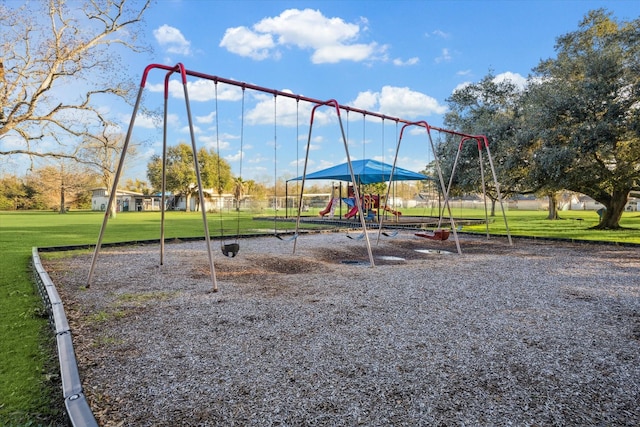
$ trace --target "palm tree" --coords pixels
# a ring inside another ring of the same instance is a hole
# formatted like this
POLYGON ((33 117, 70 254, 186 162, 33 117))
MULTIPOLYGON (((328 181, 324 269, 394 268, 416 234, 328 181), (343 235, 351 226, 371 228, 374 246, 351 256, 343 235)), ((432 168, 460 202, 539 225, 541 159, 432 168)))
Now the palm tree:
POLYGON ((236 211, 240 211, 240 202, 242 199, 244 195, 245 188, 244 187, 245 182, 243 181, 241 177, 237 177, 234 182, 234 187, 233 191, 236 203, 236 211))

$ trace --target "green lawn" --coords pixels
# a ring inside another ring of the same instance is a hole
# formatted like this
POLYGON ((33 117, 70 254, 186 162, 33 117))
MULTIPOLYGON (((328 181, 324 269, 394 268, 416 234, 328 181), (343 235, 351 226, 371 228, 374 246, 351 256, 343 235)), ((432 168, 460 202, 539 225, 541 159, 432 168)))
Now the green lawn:
MULTIPOLYGON (((91 212, 73 212, 63 215, 50 212, 0 212, 0 326, 2 333, 0 350, 0 426, 45 425, 56 413, 57 407, 51 403, 60 399, 60 389, 52 386, 51 375, 55 373, 56 356, 52 352, 50 334, 46 319, 42 315, 41 305, 32 283, 29 261, 32 246, 40 247, 82 244, 95 244, 104 214, 91 212)), ((561 212, 562 221, 547 221, 545 211, 509 211, 508 215, 511 234, 529 236, 608 241, 640 244, 640 212, 624 213, 621 225, 631 229, 612 232, 588 230, 599 221, 596 212, 574 211, 561 212)), ((130 212, 121 214, 109 221, 104 237, 104 243, 155 239, 159 238, 159 212, 130 212)), ((239 223, 242 234, 273 233, 276 227, 272 220, 256 221, 251 213, 238 214, 231 212, 220 217, 217 213, 208 215, 210 233, 215 236, 222 230, 225 236, 234 236, 239 223)), ((201 213, 167 212, 165 238, 204 236, 201 213)), ((479 211, 453 208, 455 217, 481 218, 485 215, 479 211)), ((490 225, 491 233, 505 233, 503 217, 497 216, 490 225)), ((423 209, 403 209, 403 215, 430 215, 423 209)), ((484 232, 484 226, 464 226, 463 231, 484 232)), ((278 222, 277 227, 279 232, 296 225, 278 222)), ((306 214, 315 215, 319 209, 315 209, 306 214)))
MULTIPOLYGON (((507 220, 511 236, 524 236, 593 241, 602 241, 640 244, 640 212, 627 212, 623 214, 620 224, 624 229, 614 231, 594 230, 589 229, 599 223, 599 217, 595 211, 563 211, 559 213, 560 219, 555 221, 547 221, 547 211, 523 211, 513 210, 507 212, 507 220)), ((506 228, 501 212, 497 212, 496 217, 490 219, 489 230, 490 234, 506 234, 506 228)), ((483 214, 478 215, 471 210, 453 209, 454 217, 469 217, 483 218, 483 214)), ((486 224, 473 226, 464 226, 462 231, 486 233, 486 224)))
MULTIPOLYGON (((51 399, 60 399, 60 390, 51 387, 51 368, 58 361, 51 354, 51 342, 46 318, 42 316, 39 298, 32 283, 29 261, 32 247, 40 247, 96 243, 104 215, 102 213, 86 212, 73 212, 63 215, 50 212, 0 212, 0 326, 1 330, 0 353, 0 425, 39 425, 56 413, 51 407, 51 399)), ((104 235, 103 243, 155 239, 160 237, 160 216, 158 212, 130 212, 120 214, 109 222, 104 235)), ((250 233, 273 233, 275 226, 274 221, 254 221, 249 213, 236 214, 232 213, 223 215, 208 214, 208 222, 211 235, 220 235, 221 229, 225 236, 235 236, 239 220, 241 229, 250 233)), ((165 226, 165 237, 169 239, 177 237, 196 237, 204 235, 201 213, 167 212, 165 226)), ((277 223, 278 233, 295 224, 277 223)))

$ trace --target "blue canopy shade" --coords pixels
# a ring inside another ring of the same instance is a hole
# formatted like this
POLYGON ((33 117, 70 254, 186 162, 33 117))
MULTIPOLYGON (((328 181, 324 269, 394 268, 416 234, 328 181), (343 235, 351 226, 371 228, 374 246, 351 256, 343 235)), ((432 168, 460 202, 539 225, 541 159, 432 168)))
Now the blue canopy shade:
MULTIPOLYGON (((391 165, 371 159, 351 161, 353 172, 356 180, 356 184, 371 184, 389 181, 392 169, 391 165)), ((334 180, 351 182, 351 176, 348 163, 344 163, 323 170, 312 173, 306 175, 305 179, 312 180, 334 180)), ((393 172, 393 181, 405 181, 428 180, 433 178, 414 172, 396 166, 393 172)), ((291 179, 291 181, 302 180, 302 176, 291 179)))

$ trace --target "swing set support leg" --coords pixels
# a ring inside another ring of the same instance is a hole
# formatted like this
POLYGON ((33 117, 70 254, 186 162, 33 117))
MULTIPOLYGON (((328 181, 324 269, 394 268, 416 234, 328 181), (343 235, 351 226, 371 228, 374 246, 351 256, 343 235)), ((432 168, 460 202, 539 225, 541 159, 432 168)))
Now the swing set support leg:
POLYGON ((129 127, 123 145, 121 156, 117 167, 108 201, 107 208, 104 215, 102 224, 92 258, 92 260, 86 283, 86 288, 90 288, 92 281, 98 255, 100 251, 105 229, 110 215, 110 210, 115 200, 118 182, 121 175, 125 160, 126 155, 130 141, 133 128, 135 123, 135 119, 138 111, 142 96, 144 86, 144 82, 140 88, 138 93, 131 118, 129 127))
MULTIPOLYGON (((195 143, 195 135, 189 102, 186 77, 187 73, 183 65, 179 64, 172 68, 153 64, 146 67, 142 79, 125 139, 122 152, 114 178, 108 204, 109 208, 114 203, 117 191, 117 187, 123 168, 128 147, 130 141, 146 80, 149 71, 154 68, 160 68, 166 70, 164 98, 165 102, 165 127, 166 125, 166 104, 168 100, 168 85, 169 77, 176 72, 180 72, 183 85, 192 146, 200 200, 204 202, 204 198, 195 143)), ((110 209, 106 209, 96 245, 87 279, 86 289, 91 285, 98 255, 100 251, 105 229, 110 215, 110 209)), ((210 267, 213 292, 217 292, 218 290, 210 242, 210 237, 206 215, 206 210, 203 205, 201 208, 210 267)), ((163 262, 164 239, 165 181, 164 160, 166 156, 166 130, 165 128, 163 146, 163 189, 161 210, 162 214, 161 225, 161 266, 163 262)))
MULTIPOLYGON (((306 176, 312 133, 315 112, 318 107, 325 106, 331 106, 335 108, 343 141, 352 182, 356 183, 355 175, 353 169, 349 152, 348 144, 341 117, 340 110, 340 106, 337 101, 332 99, 324 102, 319 102, 313 107, 311 111, 309 132, 308 136, 305 159, 303 171, 303 176, 298 203, 298 210, 296 224, 296 236, 299 230, 300 219, 302 207, 302 198, 306 176)), ((354 193, 359 216, 363 233, 366 240, 367 249, 371 267, 375 267, 374 259, 371 247, 371 243, 367 231, 366 221, 363 212, 362 205, 357 187, 354 184, 354 193)), ((293 252, 295 253, 296 243, 294 242, 293 252)))
MULTIPOLYGON (((206 213, 205 200, 204 196, 199 164, 197 156, 197 149, 195 141, 195 135, 188 94, 186 75, 184 68, 180 67, 184 92, 191 142, 193 154, 195 173, 197 179, 199 199, 200 199, 200 208, 202 215, 205 238, 207 248, 212 284, 212 291, 217 293, 218 289, 214 265, 213 255, 210 242, 210 235, 206 213)), ((165 100, 168 96, 168 79, 165 83, 165 100)))

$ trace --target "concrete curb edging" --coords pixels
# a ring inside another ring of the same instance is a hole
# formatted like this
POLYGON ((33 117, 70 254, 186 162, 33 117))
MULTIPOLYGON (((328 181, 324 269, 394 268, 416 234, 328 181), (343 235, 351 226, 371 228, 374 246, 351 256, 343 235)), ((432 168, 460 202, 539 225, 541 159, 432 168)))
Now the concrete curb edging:
POLYGON ((42 265, 37 248, 35 246, 32 250, 32 268, 37 288, 49 318, 49 322, 56 339, 64 403, 68 419, 72 426, 98 427, 98 424, 84 395, 72 341, 72 334, 69 326, 61 299, 54 284, 42 265))

